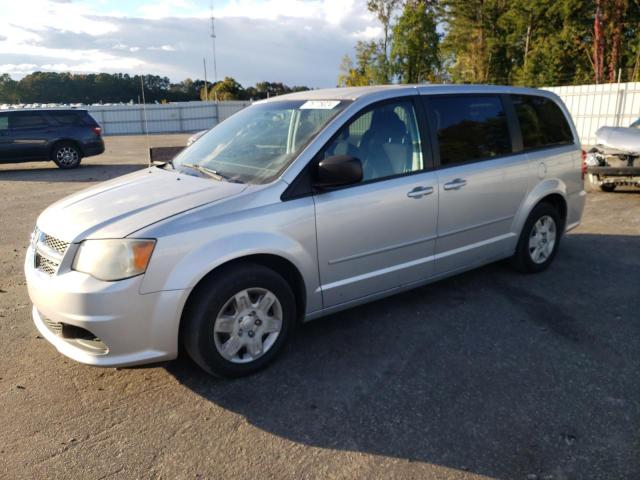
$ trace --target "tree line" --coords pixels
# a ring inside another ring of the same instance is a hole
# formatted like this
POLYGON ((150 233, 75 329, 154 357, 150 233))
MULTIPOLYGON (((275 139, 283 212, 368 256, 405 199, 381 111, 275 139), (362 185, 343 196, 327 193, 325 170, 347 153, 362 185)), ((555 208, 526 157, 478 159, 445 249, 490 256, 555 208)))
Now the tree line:
POLYGON ((77 74, 66 72, 34 72, 16 81, 7 74, 0 74, 0 103, 82 103, 86 104, 132 102, 137 103, 141 102, 141 76, 144 86, 145 102, 172 102, 210 99, 227 100, 255 100, 302 90, 308 90, 308 87, 290 87, 278 82, 260 82, 253 86, 245 88, 230 76, 220 81, 206 84, 203 80, 186 79, 178 83, 171 83, 170 78, 153 75, 130 75, 121 73, 77 74))
POLYGON ((368 9, 376 16, 382 31, 382 39, 356 42, 354 55, 345 55, 340 67, 339 86, 351 86, 390 83, 452 82, 457 83, 486 83, 531 86, 582 84, 640 80, 640 0, 368 0, 368 9))

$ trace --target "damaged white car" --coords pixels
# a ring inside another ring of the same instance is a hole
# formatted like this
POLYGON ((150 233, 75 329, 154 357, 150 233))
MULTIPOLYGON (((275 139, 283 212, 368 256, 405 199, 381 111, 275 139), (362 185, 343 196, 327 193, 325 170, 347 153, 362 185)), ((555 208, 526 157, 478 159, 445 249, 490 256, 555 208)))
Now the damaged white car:
POLYGON ((603 191, 610 192, 614 191, 617 186, 631 186, 640 187, 640 138, 640 117, 628 127, 602 127, 596 131, 596 146, 588 152, 585 162, 585 169, 591 183, 600 187, 603 191))

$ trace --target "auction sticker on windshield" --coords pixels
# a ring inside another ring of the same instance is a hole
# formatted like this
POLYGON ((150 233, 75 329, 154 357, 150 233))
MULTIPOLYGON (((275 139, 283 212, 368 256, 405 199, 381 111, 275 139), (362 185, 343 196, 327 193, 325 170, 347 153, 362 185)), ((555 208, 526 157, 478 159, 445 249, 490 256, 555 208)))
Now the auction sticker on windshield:
POLYGON ((332 109, 336 107, 341 102, 337 101, 315 100, 311 100, 304 103, 299 109, 332 109))

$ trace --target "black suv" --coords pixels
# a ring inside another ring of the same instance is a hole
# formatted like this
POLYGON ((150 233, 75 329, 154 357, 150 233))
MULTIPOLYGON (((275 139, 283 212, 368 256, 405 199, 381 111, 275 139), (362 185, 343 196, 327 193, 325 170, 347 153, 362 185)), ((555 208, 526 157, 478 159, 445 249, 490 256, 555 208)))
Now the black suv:
POLYGON ((0 111, 0 163, 40 160, 53 160, 58 167, 66 169, 77 167, 83 157, 102 154, 105 148, 101 135, 102 129, 86 110, 72 109, 51 109, 47 110, 20 110, 0 111))

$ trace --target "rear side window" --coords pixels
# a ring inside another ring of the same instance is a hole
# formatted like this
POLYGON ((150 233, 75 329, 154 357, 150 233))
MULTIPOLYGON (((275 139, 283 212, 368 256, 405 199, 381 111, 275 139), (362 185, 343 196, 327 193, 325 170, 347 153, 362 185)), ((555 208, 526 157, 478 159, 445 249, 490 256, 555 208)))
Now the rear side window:
POLYGON ((569 125, 562 111, 554 101, 543 97, 527 95, 513 95, 512 100, 520 125, 524 149, 526 150, 573 143, 573 136, 569 125))
POLYGON ((491 158, 511 153, 512 149, 511 141, 506 114, 500 97, 488 95, 484 96, 466 95, 435 97, 428 98, 429 111, 434 122, 439 146, 440 160, 442 166, 491 158))
POLYGON ((48 114, 57 122, 64 125, 76 125, 80 123, 80 117, 77 112, 70 112, 62 111, 58 112, 56 111, 52 111, 48 114))
POLYGON ((54 119, 58 123, 64 125, 94 125, 95 122, 91 116, 87 112, 81 111, 50 111, 48 113, 50 117, 54 119))
POLYGON ((9 126, 12 128, 31 128, 42 127, 48 125, 46 120, 40 112, 12 112, 9 117, 9 126))

